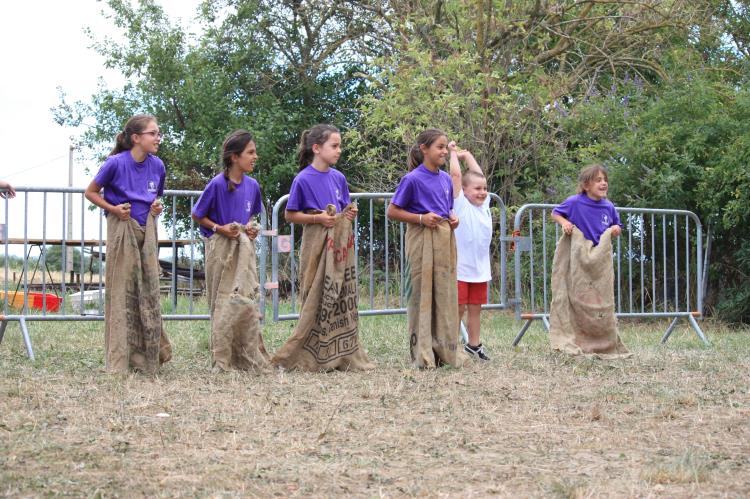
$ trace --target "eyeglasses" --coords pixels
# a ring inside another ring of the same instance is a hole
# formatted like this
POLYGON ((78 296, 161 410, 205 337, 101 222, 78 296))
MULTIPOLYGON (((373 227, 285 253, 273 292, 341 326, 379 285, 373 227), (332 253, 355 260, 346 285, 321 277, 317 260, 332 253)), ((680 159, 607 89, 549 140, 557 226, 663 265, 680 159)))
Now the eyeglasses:
POLYGON ((138 135, 151 135, 152 137, 159 138, 159 139, 163 138, 163 133, 160 131, 148 131, 144 132, 138 133, 138 135))

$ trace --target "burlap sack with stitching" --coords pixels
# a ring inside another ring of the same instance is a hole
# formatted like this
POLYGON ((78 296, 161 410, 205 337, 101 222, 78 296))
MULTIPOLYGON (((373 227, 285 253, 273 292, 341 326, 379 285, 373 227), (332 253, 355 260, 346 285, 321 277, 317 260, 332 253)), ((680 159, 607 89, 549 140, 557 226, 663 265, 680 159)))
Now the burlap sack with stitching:
POLYGON ((213 365, 222 370, 233 368, 245 370, 263 371, 270 369, 270 358, 264 346, 259 320, 260 314, 256 304, 259 298, 259 284, 257 271, 255 242, 248 237, 243 226, 238 239, 230 239, 219 234, 214 235, 206 242, 206 274, 208 295, 211 317, 211 350, 213 365))
POLYGON ((450 227, 448 220, 444 220, 433 230, 418 224, 409 224, 406 233, 406 288, 408 325, 410 337, 410 352, 413 366, 419 368, 432 368, 447 364, 457 367, 463 366, 469 359, 459 344, 459 323, 457 290, 456 261, 457 256, 454 231, 450 227))
MULTIPOLYGON (((326 228, 318 224, 304 226, 300 259, 302 303, 299 320, 292 335, 273 357, 272 363, 289 370, 294 369, 309 371, 348 370, 368 370, 374 368, 358 338, 358 298, 352 222, 340 213, 333 228, 326 228)), ((329 204, 329 208, 335 213, 335 208, 329 204)))
POLYGON ((171 346, 163 328, 160 303, 158 251, 155 218, 149 214, 145 230, 133 219, 122 221, 112 214, 108 214, 107 219, 105 306, 105 365, 107 370, 113 372, 127 372, 129 368, 151 374, 155 373, 160 365, 171 359, 171 346))
POLYGON ((614 273, 612 261, 612 239, 611 228, 604 232, 597 246, 585 238, 581 231, 575 228, 571 236, 563 235, 558 242, 554 256, 552 274, 552 299, 550 311, 550 341, 553 348, 572 355, 591 354, 604 358, 628 357, 630 354, 620 338, 618 333, 614 302, 614 273))

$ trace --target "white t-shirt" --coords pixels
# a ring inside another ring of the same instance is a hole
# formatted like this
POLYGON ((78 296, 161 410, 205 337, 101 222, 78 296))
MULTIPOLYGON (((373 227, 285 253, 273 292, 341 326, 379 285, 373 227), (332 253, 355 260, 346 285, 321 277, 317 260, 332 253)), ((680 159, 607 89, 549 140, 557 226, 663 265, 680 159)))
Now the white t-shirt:
POLYGON ((455 232, 457 248, 457 279, 466 282, 486 282, 491 280, 490 253, 490 245, 492 237, 492 220, 489 208, 490 198, 489 194, 481 206, 475 206, 467 199, 461 189, 458 197, 454 199, 454 211, 459 219, 459 225, 455 232))

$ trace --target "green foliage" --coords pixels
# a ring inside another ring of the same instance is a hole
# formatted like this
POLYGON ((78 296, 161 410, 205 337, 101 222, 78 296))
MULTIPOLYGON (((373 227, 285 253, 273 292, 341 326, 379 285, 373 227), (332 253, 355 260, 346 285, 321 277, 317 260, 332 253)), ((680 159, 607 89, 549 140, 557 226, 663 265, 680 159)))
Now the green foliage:
MULTIPOLYGON (((94 48, 107 59, 107 66, 118 69, 129 81, 120 89, 101 88, 90 103, 68 104, 62 92, 60 105, 53 110, 57 121, 64 125, 74 125, 92 117, 96 123, 81 137, 81 144, 103 153, 110 148, 115 136, 129 116, 138 112, 154 113, 165 135, 159 154, 167 166, 167 188, 201 190, 210 178, 221 170, 220 150, 224 137, 235 128, 247 128, 255 134, 260 158, 255 175, 261 185, 267 201, 276 199, 287 192, 296 169, 296 147, 302 130, 318 122, 336 123, 345 128, 353 122, 352 110, 358 98, 368 91, 359 74, 364 56, 352 57, 356 43, 371 27, 371 15, 344 8, 347 2, 335 2, 331 8, 321 10, 311 4, 301 6, 295 1, 276 2, 248 0, 206 1, 200 10, 201 34, 196 37, 189 36, 183 27, 170 21, 154 0, 142 0, 136 7, 123 0, 110 0, 108 17, 124 41, 107 38, 95 43, 94 48)), ((188 208, 179 205, 178 222, 187 220, 188 208)))
POLYGON ((379 90, 362 99, 363 116, 359 126, 348 136, 355 148, 355 157, 360 163, 381 165, 377 172, 365 171, 362 183, 372 190, 391 190, 405 170, 405 155, 415 136, 426 127, 442 127, 459 145, 472 151, 488 177, 490 190, 498 193, 508 205, 557 199, 558 185, 575 172, 567 156, 568 137, 561 133, 560 122, 591 93, 617 84, 628 75, 637 75, 643 81, 657 81, 667 73, 661 61, 674 45, 684 45, 692 25, 704 12, 682 1, 658 2, 504 2, 491 0, 457 1, 429 2, 390 2, 394 30, 397 34, 391 53, 377 61, 377 68, 370 75, 379 90))
POLYGON ((611 198, 618 205, 693 210, 704 223, 712 227, 712 272, 714 293, 709 295, 707 302, 730 320, 750 321, 747 290, 750 286, 750 193, 750 137, 746 125, 750 117, 750 92, 733 84, 707 78, 692 71, 683 77, 666 82, 647 92, 632 84, 615 93, 590 98, 586 104, 578 107, 566 124, 566 131, 571 137, 571 159, 580 162, 601 159, 610 167, 611 198))

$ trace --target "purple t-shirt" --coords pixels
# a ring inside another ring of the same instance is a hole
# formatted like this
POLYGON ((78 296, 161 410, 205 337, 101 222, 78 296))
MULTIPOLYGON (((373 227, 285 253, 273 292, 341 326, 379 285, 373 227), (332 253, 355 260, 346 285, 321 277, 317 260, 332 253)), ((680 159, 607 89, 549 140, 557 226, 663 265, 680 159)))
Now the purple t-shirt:
POLYGON ((453 207, 453 190, 451 176, 444 171, 432 172, 423 165, 418 166, 402 178, 391 201, 391 203, 411 213, 419 214, 434 213, 444 218, 448 218, 453 207))
POLYGON ((111 204, 117 205, 127 202, 131 203, 131 217, 137 221, 141 226, 145 226, 150 207, 156 198, 163 195, 166 172, 163 162, 157 157, 149 153, 142 163, 135 162, 129 150, 111 156, 105 160, 94 179, 95 183, 104 189, 103 198, 111 204))
MULTIPOLYGON (((247 224, 252 216, 260 213, 262 208, 261 194, 259 185, 255 179, 244 175, 241 184, 235 184, 235 188, 231 193, 228 189, 227 180, 221 172, 209 182, 192 210, 192 214, 200 218, 207 217, 219 225, 225 225, 229 223, 236 222, 243 224, 247 224)), ((200 232, 205 237, 211 237, 214 231, 200 225, 200 232)))
POLYGON ((618 214, 612 202, 607 199, 603 199, 596 201, 588 197, 585 192, 568 197, 563 203, 554 208, 553 212, 564 217, 577 227, 584 234, 585 238, 593 242, 595 246, 598 245, 602 233, 612 226, 621 224, 618 214))
POLYGON ((310 164, 296 175, 292 183, 286 209, 292 211, 303 211, 313 209, 324 211, 329 203, 337 207, 337 212, 342 212, 350 202, 350 194, 345 176, 338 170, 331 168, 326 172, 322 172, 316 169, 310 164))

